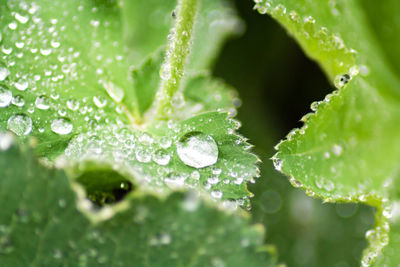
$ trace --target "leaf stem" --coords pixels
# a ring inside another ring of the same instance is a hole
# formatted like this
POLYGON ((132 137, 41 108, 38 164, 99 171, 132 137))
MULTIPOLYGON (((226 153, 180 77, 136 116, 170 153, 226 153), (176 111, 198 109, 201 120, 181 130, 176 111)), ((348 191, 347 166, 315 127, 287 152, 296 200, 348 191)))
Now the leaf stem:
POLYGON ((157 97, 158 97, 158 101, 156 109, 157 111, 157 117, 162 118, 167 118, 171 113, 173 108, 172 103, 173 97, 180 87, 182 79, 184 76, 187 59, 191 49, 191 42, 195 19, 199 7, 198 0, 179 0, 178 9, 179 9, 176 20, 176 23, 172 31, 169 36, 170 41, 168 45, 166 58, 161 69, 160 73, 162 80, 160 88, 157 97))

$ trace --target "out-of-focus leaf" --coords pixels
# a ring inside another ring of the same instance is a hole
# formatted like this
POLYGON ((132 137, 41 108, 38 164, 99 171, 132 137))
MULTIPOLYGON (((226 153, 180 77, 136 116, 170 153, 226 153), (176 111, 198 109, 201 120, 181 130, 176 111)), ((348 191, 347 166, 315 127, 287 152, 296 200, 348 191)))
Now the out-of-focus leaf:
POLYGON ((275 266, 275 258, 270 248, 263 246, 263 229, 256 225, 250 226, 247 217, 239 213, 235 214, 204 201, 193 193, 174 193, 164 198, 134 192, 121 202, 113 206, 106 206, 99 210, 94 210, 90 201, 86 199, 80 188, 69 180, 62 171, 44 168, 32 157, 29 149, 20 150, 10 134, 0 133, 0 168, 5 170, 0 178, 0 198, 10 200, 0 211, 0 262, 2 266, 72 266, 83 265, 88 266, 131 265, 146 266, 187 265, 196 266, 215 265, 242 266, 248 264, 252 266, 275 266))

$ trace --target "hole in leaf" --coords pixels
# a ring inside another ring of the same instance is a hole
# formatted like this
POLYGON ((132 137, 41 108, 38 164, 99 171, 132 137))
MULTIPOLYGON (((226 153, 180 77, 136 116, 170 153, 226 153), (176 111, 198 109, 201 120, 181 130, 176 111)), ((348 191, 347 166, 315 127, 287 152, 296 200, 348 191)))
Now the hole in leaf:
POLYGON ((88 199, 92 201, 96 206, 101 207, 105 205, 109 205, 123 200, 126 195, 134 189, 133 184, 120 174, 115 171, 111 170, 94 170, 92 171, 87 171, 77 178, 78 182, 83 185, 86 190, 88 199))

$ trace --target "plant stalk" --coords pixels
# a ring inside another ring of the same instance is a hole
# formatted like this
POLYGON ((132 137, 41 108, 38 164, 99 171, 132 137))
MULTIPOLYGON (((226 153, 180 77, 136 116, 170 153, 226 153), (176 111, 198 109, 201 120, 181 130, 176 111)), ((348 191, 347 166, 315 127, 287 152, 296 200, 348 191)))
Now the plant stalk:
POLYGON ((167 55, 160 72, 162 80, 160 88, 157 95, 158 101, 156 109, 157 117, 162 118, 167 118, 172 113, 173 109, 172 101, 175 94, 180 88, 182 80, 184 76, 188 56, 190 53, 192 44, 191 43, 194 25, 196 16, 199 6, 199 0, 180 0, 178 6, 178 13, 176 19, 176 23, 172 31, 169 36, 170 41, 167 48, 167 55))

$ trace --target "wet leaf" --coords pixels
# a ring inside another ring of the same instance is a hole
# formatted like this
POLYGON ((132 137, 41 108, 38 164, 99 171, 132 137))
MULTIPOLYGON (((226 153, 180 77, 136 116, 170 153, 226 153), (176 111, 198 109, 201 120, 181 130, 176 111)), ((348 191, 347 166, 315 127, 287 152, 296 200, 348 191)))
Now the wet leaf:
MULTIPOLYGON (((146 132, 139 131, 128 128, 122 128, 117 125, 106 125, 94 133, 81 134, 74 138, 67 148, 64 156, 58 159, 59 165, 70 169, 74 169, 73 176, 78 176, 88 169, 87 164, 93 164, 101 166, 105 164, 131 178, 139 182, 141 190, 152 192, 168 193, 172 190, 184 188, 207 192, 216 200, 222 199, 237 200, 236 205, 247 207, 250 194, 245 183, 258 176, 259 171, 256 165, 258 158, 248 150, 252 147, 243 138, 234 132, 239 126, 238 122, 228 117, 226 113, 208 112, 191 118, 178 123, 170 122, 159 122, 155 124, 146 132)), ((93 183, 98 183, 94 178, 93 183)))
MULTIPOLYGON (((389 35, 376 29, 380 29, 389 23, 395 16, 395 1, 377 9, 385 19, 379 21, 375 11, 371 13, 372 1, 346 1, 312 2, 283 0, 281 1, 257 1, 256 7, 260 13, 268 13, 282 24, 296 39, 308 55, 319 63, 337 89, 323 101, 313 103, 311 107, 315 114, 308 114, 303 118, 304 124, 303 128, 294 130, 288 134, 287 139, 277 146, 278 152, 274 159, 275 167, 291 177, 291 181, 294 186, 304 188, 309 195, 319 197, 328 202, 361 202, 377 207, 375 228, 366 236, 371 246, 364 251, 362 265, 369 266, 383 252, 383 262, 387 261, 391 264, 398 264, 395 259, 385 258, 385 246, 388 242, 390 209, 391 203, 397 199, 398 191, 393 187, 399 177, 398 160, 400 155, 398 134, 400 117, 399 100, 399 80, 385 54, 391 54, 385 41, 389 35)), ((398 27, 391 27, 394 32, 398 27)))
POLYGON ((95 209, 76 183, 70 181, 62 171, 42 167, 31 155, 31 151, 25 147, 22 151, 14 142, 11 134, 1 133, 0 142, 0 168, 5 170, 0 178, 0 198, 10 200, 0 211, 0 262, 2 266, 31 266, 80 265, 91 266, 128 265, 133 262, 140 266, 190 265, 195 266, 242 266, 248 264, 252 266, 275 266, 275 257, 268 246, 262 246, 263 236, 263 228, 257 225, 251 226, 247 217, 240 212, 233 212, 221 207, 217 207, 192 193, 173 193, 163 198, 153 195, 148 195, 135 191, 124 200, 116 205, 95 209))

